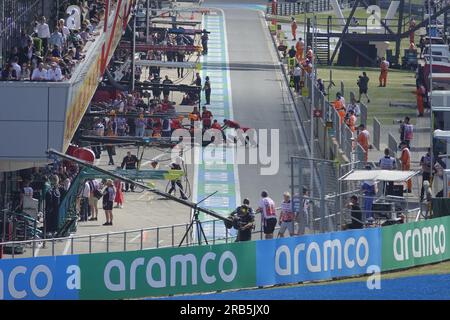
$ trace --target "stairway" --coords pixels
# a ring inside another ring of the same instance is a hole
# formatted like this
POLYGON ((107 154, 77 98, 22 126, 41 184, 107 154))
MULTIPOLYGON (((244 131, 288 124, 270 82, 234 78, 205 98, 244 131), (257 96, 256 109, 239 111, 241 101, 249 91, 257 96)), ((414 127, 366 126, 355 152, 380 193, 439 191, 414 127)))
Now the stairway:
MULTIPOLYGON (((330 56, 330 41, 328 37, 316 37, 315 42, 314 50, 316 58, 316 64, 321 65, 327 65, 329 64, 330 56)), ((312 34, 308 34, 307 37, 307 43, 312 46, 312 34)))

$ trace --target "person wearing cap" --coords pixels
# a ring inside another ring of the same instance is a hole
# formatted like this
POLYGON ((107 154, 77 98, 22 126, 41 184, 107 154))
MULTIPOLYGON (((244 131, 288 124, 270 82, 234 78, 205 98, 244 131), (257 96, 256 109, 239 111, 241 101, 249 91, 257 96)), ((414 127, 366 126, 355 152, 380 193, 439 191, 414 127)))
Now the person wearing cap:
POLYGON ((292 205, 290 194, 289 192, 285 192, 283 195, 284 199, 281 205, 281 211, 279 221, 280 227, 278 235, 280 238, 284 237, 285 232, 287 228, 289 232, 289 236, 293 236, 295 235, 294 230, 294 218, 295 218, 293 210, 292 205))
POLYGON ((233 217, 233 225, 238 231, 237 237, 235 242, 250 241, 252 232, 251 232, 254 227, 254 214, 252 208, 250 207, 250 203, 249 199, 244 199, 242 205, 238 207, 232 212, 230 216, 233 217))
POLYGON ((261 224, 263 228, 263 231, 265 235, 265 239, 272 239, 275 228, 277 221, 275 205, 274 201, 268 196, 268 192, 265 190, 261 192, 261 198, 258 209, 257 208, 256 213, 261 213, 261 224))

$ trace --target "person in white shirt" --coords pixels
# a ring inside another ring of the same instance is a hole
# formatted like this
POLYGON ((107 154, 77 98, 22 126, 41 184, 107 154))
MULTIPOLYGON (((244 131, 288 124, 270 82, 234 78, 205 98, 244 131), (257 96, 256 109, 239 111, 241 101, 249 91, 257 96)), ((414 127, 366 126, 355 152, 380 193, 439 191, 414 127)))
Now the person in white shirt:
POLYGON ((264 190, 261 194, 262 199, 260 201, 258 209, 257 208, 256 213, 261 213, 261 223, 263 227, 263 231, 265 235, 265 239, 272 239, 274 230, 277 222, 277 220, 274 201, 268 197, 268 192, 264 190))
POLYGON ((50 81, 62 81, 63 77, 62 78, 62 73, 60 68, 54 61, 51 65, 51 67, 47 72, 47 80, 50 81))
POLYGON ((302 72, 302 70, 298 62, 293 72, 293 77, 295 89, 295 90, 298 94, 300 91, 300 84, 302 72))
POLYGON ((79 221, 83 222, 87 221, 89 212, 89 201, 91 190, 90 184, 88 179, 84 182, 84 186, 79 197, 80 198, 81 198, 80 219, 79 221))
POLYGON ((47 79, 47 71, 48 70, 44 69, 44 64, 42 63, 40 63, 38 67, 34 69, 32 75, 31 80, 36 81, 46 81, 47 79))
POLYGON ((19 58, 15 57, 12 62, 11 65, 13 72, 14 70, 12 79, 15 80, 20 80, 21 78, 21 73, 22 69, 18 63, 18 59, 19 58))
POLYGON ((46 22, 46 18, 43 16, 42 15, 41 21, 37 24, 36 29, 37 36, 42 40, 42 42, 44 50, 44 56, 47 52, 48 48, 48 41, 50 37, 50 30, 48 25, 46 22))

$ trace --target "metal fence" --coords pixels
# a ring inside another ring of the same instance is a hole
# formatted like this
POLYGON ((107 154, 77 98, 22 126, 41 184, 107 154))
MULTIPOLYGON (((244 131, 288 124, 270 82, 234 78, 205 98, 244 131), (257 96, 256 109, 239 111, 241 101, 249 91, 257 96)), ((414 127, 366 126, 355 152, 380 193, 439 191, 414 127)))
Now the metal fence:
POLYGON ((398 144, 396 140, 392 134, 390 132, 388 135, 388 147, 390 151, 391 155, 392 156, 396 158, 397 158, 398 144))
POLYGON ((42 14, 43 10, 43 0, 2 0, 0 3, 0 66, 7 62, 8 56, 14 46, 20 45, 21 32, 32 33, 32 21, 42 14))
POLYGON ((381 124, 377 118, 375 116, 373 119, 373 144, 377 150, 380 150, 381 130, 381 124))

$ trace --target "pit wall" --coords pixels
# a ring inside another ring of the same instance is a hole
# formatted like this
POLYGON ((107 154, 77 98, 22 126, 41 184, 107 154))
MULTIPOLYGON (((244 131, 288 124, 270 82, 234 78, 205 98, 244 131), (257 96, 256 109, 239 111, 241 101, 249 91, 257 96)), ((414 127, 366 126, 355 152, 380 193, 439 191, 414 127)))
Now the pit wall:
POLYGON ((110 253, 0 260, 0 299, 121 299, 203 292, 294 283, 315 280, 323 280, 368 274, 375 272, 395 270, 444 261, 450 259, 450 216, 424 221, 380 228, 365 229, 250 242, 110 253))

